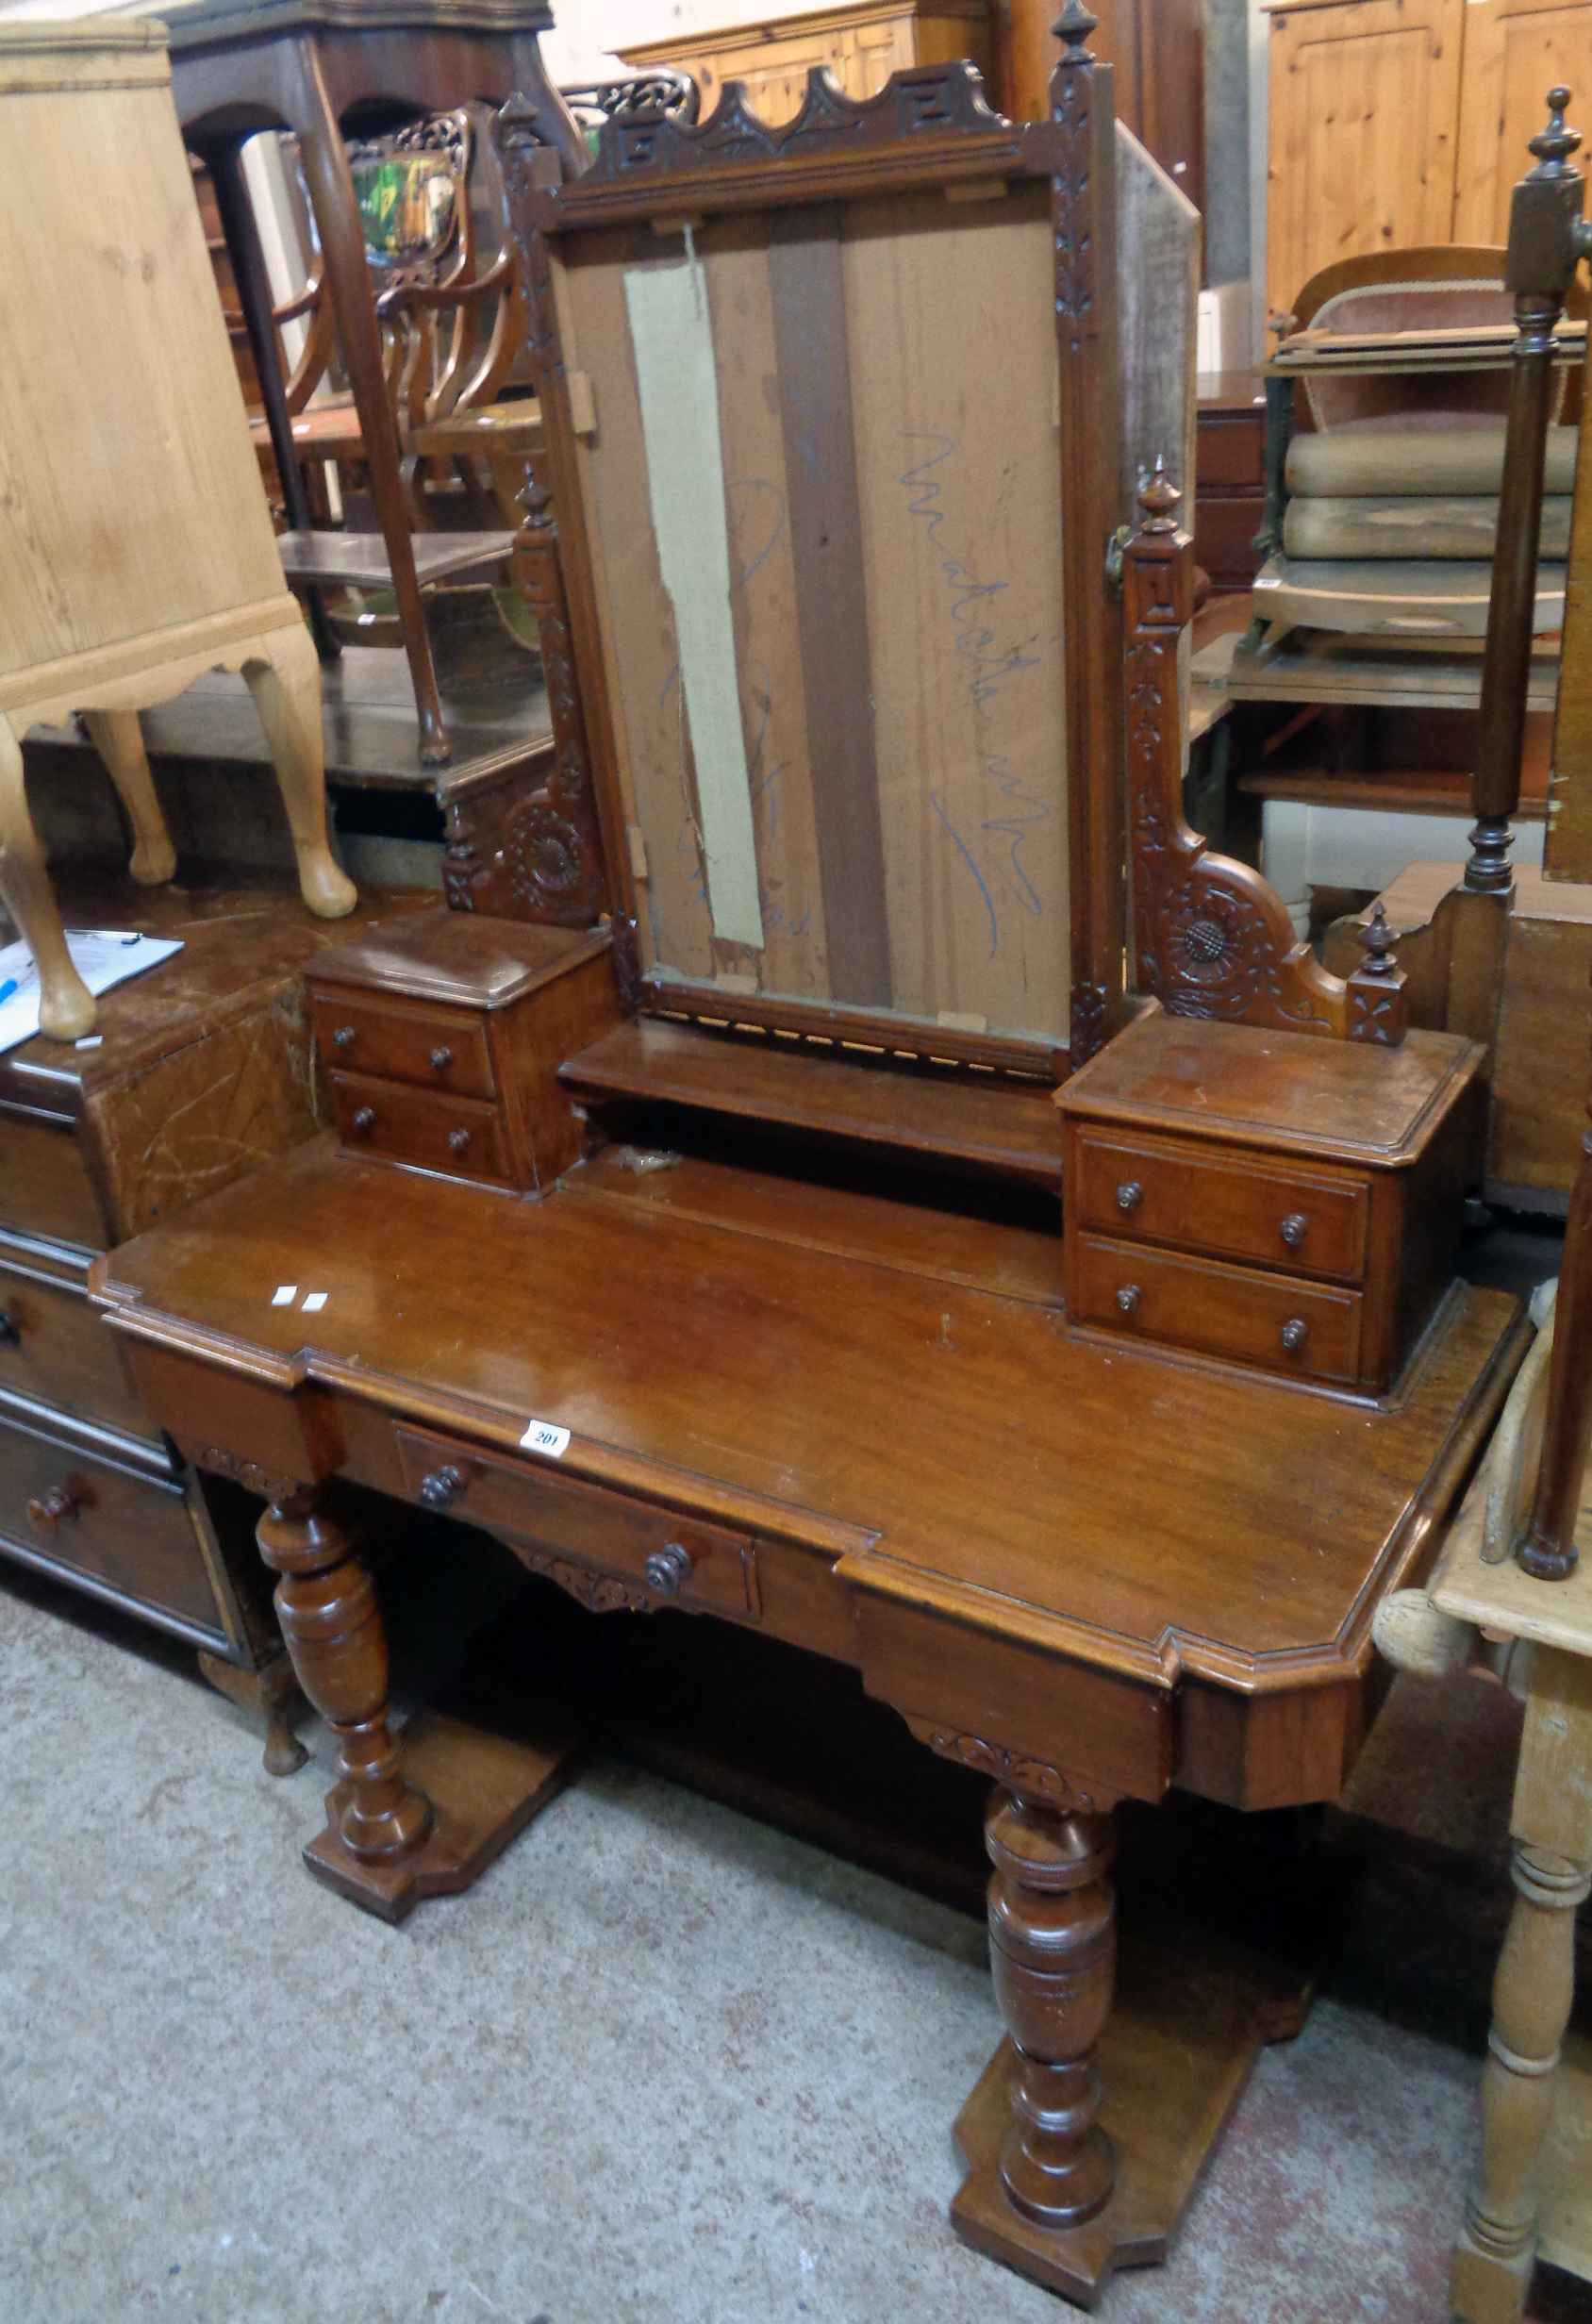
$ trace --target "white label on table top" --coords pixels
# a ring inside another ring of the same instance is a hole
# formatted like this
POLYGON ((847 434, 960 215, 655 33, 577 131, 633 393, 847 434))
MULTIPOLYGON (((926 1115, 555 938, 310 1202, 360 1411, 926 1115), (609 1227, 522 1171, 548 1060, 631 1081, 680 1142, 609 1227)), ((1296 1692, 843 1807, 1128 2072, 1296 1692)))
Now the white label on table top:
POLYGON ((319 1312, 326 1304, 328 1294, 323 1291, 307 1292, 303 1302, 301 1312, 319 1312))
POLYGON ((297 1295, 297 1285, 285 1285, 278 1287, 274 1293, 271 1303, 275 1308, 291 1305, 297 1295))
POLYGON ((540 1420, 531 1420, 520 1441, 521 1447, 553 1458, 561 1458, 572 1440, 570 1429, 540 1420))

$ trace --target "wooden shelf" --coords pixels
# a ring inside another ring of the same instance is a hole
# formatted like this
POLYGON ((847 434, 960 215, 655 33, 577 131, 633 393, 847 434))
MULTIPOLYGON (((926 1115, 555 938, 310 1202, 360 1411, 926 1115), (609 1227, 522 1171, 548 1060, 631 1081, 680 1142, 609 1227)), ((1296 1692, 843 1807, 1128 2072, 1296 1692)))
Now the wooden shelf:
POLYGON ((1063 1163, 1060 1126, 1049 1087, 870 1066, 790 1052, 753 1038, 638 1019, 625 1023, 567 1062, 559 1071, 562 1084, 581 1101, 600 1103, 627 1099, 678 1104, 821 1136, 877 1145, 953 1168, 988 1170, 1059 1188, 1063 1163))

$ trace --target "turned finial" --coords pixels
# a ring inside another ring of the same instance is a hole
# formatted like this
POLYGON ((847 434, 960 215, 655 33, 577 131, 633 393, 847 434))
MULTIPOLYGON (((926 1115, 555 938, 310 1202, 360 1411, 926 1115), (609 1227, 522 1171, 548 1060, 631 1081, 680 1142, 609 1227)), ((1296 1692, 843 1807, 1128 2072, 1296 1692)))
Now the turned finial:
POLYGON ((1377 898, 1370 918, 1359 933, 1358 940, 1362 954, 1361 973, 1382 979, 1391 979, 1398 966, 1394 948, 1397 942, 1397 932, 1388 926, 1383 899, 1377 898))
POLYGON ((1569 157, 1582 143, 1580 132, 1565 124, 1565 109, 1570 101, 1571 91, 1567 87, 1560 86, 1549 91, 1547 100, 1551 116, 1548 127, 1530 140, 1529 149, 1538 159, 1538 168, 1530 174, 1534 177, 1558 176, 1567 174, 1569 157))
POLYGON ((550 490, 533 472, 519 497, 522 506, 525 508, 528 523, 538 524, 543 522, 553 497, 550 490))
POLYGON ((1153 475, 1147 484, 1141 484, 1137 499, 1142 521, 1141 530, 1152 533, 1163 533, 1177 530, 1177 514, 1183 496, 1168 475, 1164 456, 1157 455, 1153 475))
POLYGON ((1347 981, 1349 1011, 1346 1032, 1348 1039, 1392 1048, 1401 1046, 1407 1028, 1406 977, 1395 959, 1396 931, 1387 924, 1384 904, 1379 897, 1358 937, 1362 960, 1347 981))
POLYGON ((1099 21, 1080 0, 1067 0, 1061 15, 1052 28, 1053 34, 1064 43, 1063 63, 1093 61, 1086 44, 1089 35, 1096 29, 1099 21))

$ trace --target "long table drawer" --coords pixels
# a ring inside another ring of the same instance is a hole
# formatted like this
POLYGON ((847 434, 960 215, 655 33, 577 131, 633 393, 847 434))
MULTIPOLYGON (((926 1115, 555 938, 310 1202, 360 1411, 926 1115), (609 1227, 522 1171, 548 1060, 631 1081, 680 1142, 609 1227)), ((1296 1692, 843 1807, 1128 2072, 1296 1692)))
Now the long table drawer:
POLYGON ((636 1577, 656 1602, 700 1602, 737 1612, 756 1611, 752 1545, 746 1536, 700 1521, 672 1515, 619 1493, 474 1451, 424 1432, 399 1427, 396 1434, 406 1485, 415 1498, 481 1527, 570 1554, 577 1561, 636 1577))
POLYGON ((1165 1342, 1293 1376, 1348 1386, 1358 1379, 1362 1300, 1358 1293, 1150 1250, 1142 1246, 1079 1237, 1077 1321, 1103 1326, 1126 1336, 1165 1342))
POLYGON ((340 1133, 348 1151, 372 1154, 449 1175, 505 1185, 512 1183, 512 1171, 503 1120, 496 1107, 478 1101, 423 1091, 398 1084, 334 1072, 329 1078, 340 1133))
POLYGON ((119 1599, 163 1611, 209 1635, 224 1652, 227 1644, 186 1492, 179 1484, 161 1484, 87 1455, 78 1448, 0 1419, 0 1539, 50 1565, 87 1577, 119 1599))
POLYGON ((1216 1256, 1276 1267, 1297 1273, 1359 1282, 1364 1276, 1369 1201, 1368 1185, 1350 1176, 1237 1162, 1227 1153, 1206 1158, 1175 1148, 1079 1131, 1076 1135, 1077 1224, 1095 1233, 1169 1243, 1216 1256))
POLYGON ((116 1340, 89 1303, 85 1276, 75 1280, 14 1264, 0 1253, 0 1387, 150 1438, 155 1434, 125 1371, 116 1340))

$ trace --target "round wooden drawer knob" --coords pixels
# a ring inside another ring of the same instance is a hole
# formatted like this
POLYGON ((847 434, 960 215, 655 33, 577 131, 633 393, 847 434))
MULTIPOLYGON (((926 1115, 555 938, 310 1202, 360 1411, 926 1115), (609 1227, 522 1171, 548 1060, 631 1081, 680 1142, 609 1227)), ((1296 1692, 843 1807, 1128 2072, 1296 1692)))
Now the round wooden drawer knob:
POLYGON ((447 1071, 453 1061, 453 1054, 450 1047, 444 1044, 433 1048, 429 1054, 429 1063, 432 1069, 439 1072, 447 1071))
POLYGON ((643 1566, 643 1576, 649 1587, 658 1593, 668 1595, 676 1593, 689 1578, 693 1569, 693 1559, 682 1544, 671 1542, 648 1556, 643 1566))
POLYGON ((49 1534, 57 1533, 63 1521, 75 1517, 80 1506, 80 1497, 64 1486, 57 1486, 40 1499, 28 1500, 26 1513, 30 1523, 37 1531, 49 1534))
POLYGON ((1296 1318, 1288 1320, 1282 1327, 1280 1337, 1284 1349, 1290 1353, 1297 1353, 1305 1346, 1308 1336, 1308 1324, 1304 1320, 1296 1318))
POLYGON ((1281 1222, 1279 1230, 1281 1237, 1289 1248, 1296 1249, 1303 1242, 1310 1223, 1307 1215, 1300 1213, 1287 1215, 1281 1222))
POLYGON ((1132 1315, 1136 1307, 1141 1295, 1140 1286, 1130 1284, 1119 1288, 1116 1294, 1116 1301, 1119 1310, 1125 1315, 1132 1315))
POLYGON ((347 1049, 355 1043, 357 1037, 356 1029, 351 1026, 343 1026, 336 1029, 333 1034, 334 1044, 340 1049, 347 1049))
POLYGON ((376 1120, 375 1109, 367 1104, 357 1108, 352 1118, 352 1126, 357 1132, 364 1134, 373 1129, 376 1120))
POLYGON ((7 1309, 0 1308, 0 1345, 14 1348, 20 1345, 21 1330, 14 1315, 7 1309))
POLYGON ((449 1133, 448 1143, 451 1152, 459 1155, 465 1154, 472 1143, 472 1133, 466 1128, 457 1128, 449 1133))
POLYGON ((1144 1191, 1141 1183, 1130 1180, 1119 1186, 1116 1190, 1116 1201, 1119 1209, 1126 1213, 1131 1213, 1136 1210, 1142 1203, 1144 1191))
POLYGON ((419 1490, 420 1499, 431 1509, 445 1511, 465 1488, 466 1479, 456 1467, 449 1464, 423 1478, 419 1490))

